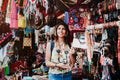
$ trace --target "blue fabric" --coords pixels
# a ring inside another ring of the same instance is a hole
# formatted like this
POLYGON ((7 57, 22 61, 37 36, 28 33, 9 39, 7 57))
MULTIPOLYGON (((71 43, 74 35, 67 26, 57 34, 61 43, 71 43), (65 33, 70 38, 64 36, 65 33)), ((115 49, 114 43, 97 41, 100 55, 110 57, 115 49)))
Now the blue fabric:
POLYGON ((67 25, 69 22, 69 12, 66 11, 65 14, 64 21, 67 25))
POLYGON ((49 73, 48 78, 48 80, 72 80, 72 72, 71 71, 63 74, 55 74, 49 73))
POLYGON ((54 41, 51 41, 51 55, 54 47, 54 41))

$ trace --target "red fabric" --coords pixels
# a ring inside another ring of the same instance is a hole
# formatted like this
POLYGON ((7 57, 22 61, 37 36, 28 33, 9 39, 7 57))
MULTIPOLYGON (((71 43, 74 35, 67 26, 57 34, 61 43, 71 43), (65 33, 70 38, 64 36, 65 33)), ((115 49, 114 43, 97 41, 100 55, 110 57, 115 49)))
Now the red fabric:
POLYGON ((0 80, 4 80, 4 68, 1 68, 0 71, 0 80))
POLYGON ((18 61, 10 65, 10 70, 11 72, 15 72, 17 70, 22 66, 24 66, 24 61, 18 61))
POLYGON ((1 10, 2 12, 6 11, 7 6, 8 2, 8 0, 3 0, 3 6, 2 4, 1 10))
POLYGON ((101 65, 104 65, 105 61, 105 57, 102 55, 101 54, 100 61, 101 65))
POLYGON ((120 65, 120 29, 119 27, 118 34, 118 62, 120 65))

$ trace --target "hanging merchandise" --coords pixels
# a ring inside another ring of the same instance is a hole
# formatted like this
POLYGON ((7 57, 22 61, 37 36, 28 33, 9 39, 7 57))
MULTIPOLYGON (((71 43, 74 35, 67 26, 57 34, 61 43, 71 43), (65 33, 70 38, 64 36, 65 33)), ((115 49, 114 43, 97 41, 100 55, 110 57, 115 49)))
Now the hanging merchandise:
POLYGON ((69 16, 70 14, 69 19, 69 28, 71 31, 78 30, 85 30, 85 27, 87 27, 88 21, 87 23, 88 19, 88 12, 87 8, 84 9, 80 7, 76 8, 78 9, 74 9, 69 12, 69 16))
MULTIPOLYGON (((55 3, 56 1, 53 0, 47 0, 48 3, 48 9, 47 9, 47 13, 48 15, 54 14, 54 6, 55 6, 55 3)), ((58 1, 58 0, 57 1, 58 1)))
POLYGON ((7 54, 10 55, 14 54, 14 46, 15 42, 14 41, 10 41, 8 44, 7 50, 7 54))
POLYGON ((39 8, 37 11, 36 9, 35 20, 35 29, 39 29, 43 27, 45 21, 44 16, 45 15, 41 12, 39 12, 40 10, 39 8), (38 10, 39 10, 39 11, 38 12, 38 10))
POLYGON ((39 30, 35 30, 35 42, 38 47, 39 44, 39 30))
POLYGON ((5 17, 6 13, 4 12, 0 12, 0 24, 1 26, 4 22, 5 21, 5 17))
POLYGON ((9 66, 10 59, 8 55, 6 55, 3 60, 2 68, 3 67, 5 69, 4 72, 6 75, 10 73, 9 66))
POLYGON ((67 24, 69 24, 69 13, 66 11, 65 13, 64 22, 67 24))
POLYGON ((12 6, 10 18, 11 18, 10 21, 10 28, 17 29, 18 29, 18 21, 17 10, 16 5, 14 0, 12 0, 12 2, 11 6, 12 6))
POLYGON ((23 44, 23 49, 24 47, 28 47, 32 48, 32 34, 29 34, 29 36, 26 36, 24 33, 23 44))
POLYGON ((28 23, 29 27, 28 25, 29 28, 34 28, 35 24, 35 13, 31 12, 29 15, 28 19, 28 23))
POLYGON ((29 1, 26 7, 25 8, 25 14, 27 18, 26 21, 27 19, 28 28, 40 29, 41 28, 44 26, 45 18, 44 19, 45 12, 45 8, 43 6, 43 1, 39 0, 29 0, 29 1))
POLYGON ((26 20, 25 16, 24 16, 20 14, 18 14, 18 28, 26 28, 26 20))
POLYGON ((28 28, 34 28, 35 24, 35 15, 36 7, 35 3, 36 5, 36 0, 28 0, 28 4, 27 5, 24 9, 25 14, 26 18, 26 22, 28 23, 26 23, 28 28))
POLYGON ((15 0, 16 4, 18 8, 25 8, 27 6, 28 2, 28 0, 15 0))
POLYGON ((0 0, 0 11, 1 9, 1 5, 2 7, 3 0, 0 0))
POLYGON ((5 12, 7 7, 8 1, 9 0, 3 0, 2 6, 1 9, 2 12, 5 12))
POLYGON ((27 17, 26 18, 26 23, 25 34, 27 37, 30 33, 34 33, 34 29, 29 27, 29 21, 27 17))
POLYGON ((45 28, 45 33, 51 32, 50 31, 50 26, 46 25, 44 26, 45 28))
POLYGON ((8 23, 10 23, 10 19, 11 9, 12 8, 11 5, 12 0, 9 0, 8 2, 6 14, 6 18, 5 22, 8 23))
POLYGON ((116 8, 119 9, 120 9, 120 0, 116 0, 116 8))

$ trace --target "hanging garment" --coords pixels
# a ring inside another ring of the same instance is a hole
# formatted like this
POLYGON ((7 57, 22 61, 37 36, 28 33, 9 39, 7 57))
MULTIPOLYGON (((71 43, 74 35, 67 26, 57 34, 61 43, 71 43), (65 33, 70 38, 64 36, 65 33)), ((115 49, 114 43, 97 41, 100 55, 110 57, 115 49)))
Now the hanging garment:
POLYGON ((104 40, 108 39, 108 34, 106 29, 104 29, 103 32, 102 36, 102 40, 104 40))
POLYGON ((42 14, 43 10, 41 13, 39 10, 40 9, 36 10, 35 19, 35 27, 34 28, 38 30, 43 27, 45 21, 44 16, 43 12, 42 14))
POLYGON ((6 15, 6 20, 5 21, 6 23, 10 23, 10 19, 11 9, 11 4, 12 0, 9 0, 8 3, 6 15))
POLYGON ((4 0, 0 0, 0 10, 1 8, 3 1, 4 0))
POLYGON ((28 2, 28 0, 15 0, 17 5, 17 7, 21 8, 25 8, 27 6, 28 2))
POLYGON ((44 54, 42 53, 44 53, 43 44, 39 44, 37 52, 44 54))
POLYGON ((11 13, 10 18, 11 16, 10 22, 11 20, 10 24, 10 28, 12 28, 17 29, 18 27, 18 21, 17 10, 16 5, 14 0, 12 0, 12 2, 11 7, 12 5, 11 13))
POLYGON ((26 20, 25 16, 24 16, 20 14, 18 14, 18 28, 23 28, 21 29, 26 28, 26 20))
POLYGON ((5 18, 6 13, 5 12, 1 12, 0 15, 0 25, 2 25, 4 23, 5 19, 5 18))
POLYGON ((13 42, 9 42, 9 44, 7 48, 7 54, 9 55, 14 54, 14 46, 13 42))
POLYGON ((3 0, 2 6, 1 9, 2 12, 5 12, 8 4, 8 0, 3 0))
POLYGON ((45 33, 49 33, 50 31, 50 26, 46 25, 44 26, 45 28, 45 33))
POLYGON ((2 66, 5 70, 4 74, 5 72, 5 74, 9 74, 9 66, 8 65, 10 60, 8 56, 5 56, 3 62, 2 66))

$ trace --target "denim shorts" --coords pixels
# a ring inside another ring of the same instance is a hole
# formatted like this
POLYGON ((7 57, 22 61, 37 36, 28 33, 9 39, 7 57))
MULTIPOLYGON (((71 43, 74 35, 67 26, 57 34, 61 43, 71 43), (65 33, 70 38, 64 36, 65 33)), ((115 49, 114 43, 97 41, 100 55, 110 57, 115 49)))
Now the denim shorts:
POLYGON ((48 78, 48 80, 72 80, 72 72, 71 71, 69 72, 64 73, 56 74, 49 73, 48 78))

